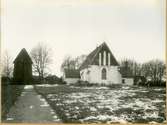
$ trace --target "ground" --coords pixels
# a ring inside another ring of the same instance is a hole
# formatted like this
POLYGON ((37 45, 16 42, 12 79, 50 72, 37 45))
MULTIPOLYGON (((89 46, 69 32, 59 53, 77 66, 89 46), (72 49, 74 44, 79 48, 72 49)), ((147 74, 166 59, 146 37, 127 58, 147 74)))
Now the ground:
POLYGON ((127 85, 104 87, 79 87, 64 85, 49 85, 45 85, 27 86, 26 85, 25 89, 14 106, 11 109, 6 120, 6 121, 11 122, 33 122, 57 123, 61 122, 66 123, 125 123, 129 122, 138 123, 154 123, 159 122, 161 123, 165 121, 165 106, 166 92, 165 88, 151 88, 135 86, 125 86, 127 85))
POLYGON ((56 112, 63 122, 68 123, 93 123, 91 122, 98 123, 118 123, 135 122, 139 123, 158 122, 163 122, 165 119, 165 106, 166 92, 165 88, 151 88, 135 86, 111 86, 110 88, 106 87, 84 87, 64 86, 60 86, 43 85, 35 87, 37 92, 42 95, 56 112))

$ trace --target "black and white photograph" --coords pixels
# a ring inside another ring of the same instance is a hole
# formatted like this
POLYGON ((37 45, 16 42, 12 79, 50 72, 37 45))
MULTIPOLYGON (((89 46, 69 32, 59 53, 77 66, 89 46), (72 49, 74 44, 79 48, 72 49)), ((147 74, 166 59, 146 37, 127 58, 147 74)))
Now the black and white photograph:
POLYGON ((84 124, 89 123, 102 124, 134 124, 138 123, 151 124, 158 124, 156 123, 166 124, 166 47, 166 0, 2 0, 1 3, 1 123, 53 123, 60 124, 73 123, 84 124))

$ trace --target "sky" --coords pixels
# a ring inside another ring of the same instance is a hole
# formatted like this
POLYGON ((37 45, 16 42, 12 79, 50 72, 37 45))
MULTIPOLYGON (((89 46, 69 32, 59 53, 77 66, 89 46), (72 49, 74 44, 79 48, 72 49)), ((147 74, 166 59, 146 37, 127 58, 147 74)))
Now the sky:
POLYGON ((24 48, 30 53, 31 49, 39 43, 37 42, 42 42, 52 49, 53 62, 50 66, 50 73, 61 76, 60 67, 65 56, 69 55, 75 57, 84 54, 88 54, 92 51, 99 45, 105 41, 108 45, 116 59, 119 61, 122 59, 127 58, 133 59, 140 63, 146 62, 152 59, 159 59, 165 61, 165 14, 166 6, 165 0, 2 0, 1 10, 1 30, 2 34, 1 43, 2 54, 6 49, 14 59, 22 48, 24 48))

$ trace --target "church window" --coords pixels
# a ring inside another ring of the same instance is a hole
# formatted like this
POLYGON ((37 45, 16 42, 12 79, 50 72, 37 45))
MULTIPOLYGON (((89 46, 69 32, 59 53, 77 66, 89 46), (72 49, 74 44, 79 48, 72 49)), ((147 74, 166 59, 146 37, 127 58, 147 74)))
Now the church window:
POLYGON ((106 65, 106 51, 104 51, 103 56, 103 64, 106 65))
POLYGON ((99 53, 99 64, 101 67, 101 53, 99 53))
POLYGON ((106 80, 107 73, 105 68, 103 68, 102 71, 102 80, 106 80))
POLYGON ((110 53, 108 53, 108 64, 110 67, 110 53))

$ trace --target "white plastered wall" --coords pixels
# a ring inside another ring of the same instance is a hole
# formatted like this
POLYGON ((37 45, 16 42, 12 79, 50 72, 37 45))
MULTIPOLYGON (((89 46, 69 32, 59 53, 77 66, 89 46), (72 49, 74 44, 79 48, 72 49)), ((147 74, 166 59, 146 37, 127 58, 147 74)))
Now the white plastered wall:
POLYGON ((124 79, 124 84, 129 85, 133 85, 134 83, 134 79, 132 78, 121 78, 124 79))
POLYGON ((122 79, 121 76, 120 72, 118 70, 118 66, 104 66, 93 65, 89 66, 89 68, 86 68, 82 70, 81 69, 80 75, 82 72, 81 80, 90 82, 91 83, 96 83, 103 84, 101 83, 108 84, 120 84, 122 79), (103 68, 105 68, 107 72, 107 78, 106 80, 102 80, 101 75, 102 75, 101 72, 103 68), (90 71, 89 74, 86 72, 90 71))

